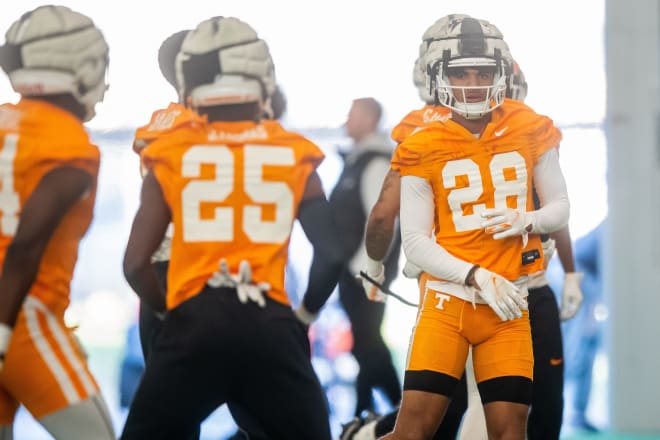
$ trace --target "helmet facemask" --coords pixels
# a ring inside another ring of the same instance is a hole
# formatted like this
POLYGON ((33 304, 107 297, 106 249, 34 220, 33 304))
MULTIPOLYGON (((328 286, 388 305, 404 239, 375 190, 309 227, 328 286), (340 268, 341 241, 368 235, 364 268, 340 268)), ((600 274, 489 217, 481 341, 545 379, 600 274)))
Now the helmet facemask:
POLYGON ((424 63, 426 67, 426 75, 427 87, 436 104, 446 106, 456 113, 468 119, 479 119, 501 105, 505 99, 507 75, 512 63, 509 49, 500 32, 495 26, 484 20, 479 20, 465 15, 453 14, 440 19, 425 32, 423 39, 427 49, 424 55, 424 63), (449 77, 453 69, 487 69, 493 72, 493 82, 486 85, 468 86, 451 85, 449 77), (479 90, 482 97, 478 102, 470 102, 475 98, 474 90, 479 90))
POLYGON ((430 67, 432 71, 435 70, 434 77, 436 98, 439 104, 449 108, 467 119, 479 119, 501 105, 504 101, 506 90, 506 75, 504 65, 500 57, 494 60, 487 58, 465 58, 443 61, 438 61, 435 65, 430 67), (449 73, 454 69, 486 69, 494 71, 492 84, 481 86, 470 86, 452 85, 449 78, 449 73), (470 102, 469 98, 473 91, 479 91, 484 97, 482 101, 470 102))

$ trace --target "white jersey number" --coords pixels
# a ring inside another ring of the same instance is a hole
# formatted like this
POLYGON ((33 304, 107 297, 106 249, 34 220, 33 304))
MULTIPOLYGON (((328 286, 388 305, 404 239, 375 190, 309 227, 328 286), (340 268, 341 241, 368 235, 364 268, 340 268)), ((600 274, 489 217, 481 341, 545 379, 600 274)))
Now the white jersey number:
MULTIPOLYGON (((200 178, 202 164, 210 164, 215 166, 215 180, 194 180, 188 183, 182 191, 183 239, 187 242, 214 241, 231 241, 234 237, 234 224, 236 217, 235 207, 216 207, 213 219, 202 219, 200 215, 200 203, 219 203, 224 201, 236 191, 235 157, 228 147, 220 145, 201 145, 192 147, 183 155, 182 177, 200 178)), ((294 218, 294 196, 287 183, 281 182, 264 181, 263 166, 291 166, 295 164, 294 151, 288 147, 246 145, 243 150, 242 189, 255 204, 242 206, 242 230, 254 243, 281 243, 288 238, 294 218), (262 220, 264 205, 274 205, 274 220, 262 220)))
MULTIPOLYGON (((481 224, 484 220, 480 214, 487 208, 485 204, 474 203, 480 198, 484 191, 483 178, 478 164, 470 159, 462 159, 447 162, 442 172, 443 184, 445 188, 450 189, 448 200, 456 232, 460 232, 481 229, 481 224), (457 181, 467 178, 467 186, 457 187, 457 181), (467 205, 472 207, 472 213, 466 213, 464 209, 467 205)), ((494 155, 489 165, 489 171, 494 189, 494 208, 507 208, 507 200, 514 198, 518 209, 525 209, 527 201, 527 170, 524 158, 517 152, 509 152, 494 155)))
POLYGON ((18 213, 20 209, 20 201, 18 193, 14 190, 14 160, 17 153, 18 135, 14 134, 9 134, 4 137, 2 148, 0 151, 0 209, 1 213, 0 220, 0 231, 3 235, 12 236, 15 234, 18 224, 18 213))

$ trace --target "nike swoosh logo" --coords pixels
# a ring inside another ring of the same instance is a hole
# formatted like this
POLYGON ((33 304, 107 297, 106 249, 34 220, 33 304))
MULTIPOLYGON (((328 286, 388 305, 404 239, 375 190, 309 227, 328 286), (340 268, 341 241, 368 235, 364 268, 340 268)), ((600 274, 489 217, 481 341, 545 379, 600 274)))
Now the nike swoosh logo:
POLYGON ((551 366, 557 366, 562 364, 563 360, 562 358, 558 358, 558 359, 551 358, 550 361, 551 366))
POLYGON ((500 130, 494 132, 494 133, 496 137, 500 137, 508 128, 508 127, 509 126, 505 127, 500 130))

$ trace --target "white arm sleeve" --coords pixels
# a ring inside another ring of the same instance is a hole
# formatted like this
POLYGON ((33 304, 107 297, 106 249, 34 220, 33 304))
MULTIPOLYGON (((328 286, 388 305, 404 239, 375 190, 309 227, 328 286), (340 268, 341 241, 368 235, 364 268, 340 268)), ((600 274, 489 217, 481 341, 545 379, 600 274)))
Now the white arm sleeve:
POLYGON ((533 173, 534 186, 540 200, 541 208, 535 211, 529 213, 532 217, 532 233, 548 233, 556 231, 562 228, 568 224, 570 207, 566 186, 563 174, 560 167, 557 149, 553 148, 542 155, 535 167, 533 173))
POLYGON ((454 257, 435 241, 432 233, 434 225, 434 202, 432 190, 427 181, 421 178, 413 176, 403 176, 401 180, 401 195, 400 216, 402 239, 404 252, 408 260, 433 276, 460 284, 464 284, 466 277, 473 264, 454 257))

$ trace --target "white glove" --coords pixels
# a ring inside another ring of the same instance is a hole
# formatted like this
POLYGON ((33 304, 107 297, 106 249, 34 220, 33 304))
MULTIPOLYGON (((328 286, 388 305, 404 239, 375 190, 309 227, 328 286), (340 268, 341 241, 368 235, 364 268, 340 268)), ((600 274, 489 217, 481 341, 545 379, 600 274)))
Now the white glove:
POLYGON ((522 317, 522 310, 527 310, 527 303, 521 295, 519 288, 509 281, 499 275, 482 268, 478 268, 474 274, 474 278, 480 289, 475 289, 480 296, 495 312, 502 321, 510 320, 522 317))
POLYGON ((414 264, 409 261, 406 261, 402 272, 406 278, 414 279, 418 279, 424 271, 421 268, 414 264))
POLYGON ((12 328, 5 324, 0 323, 0 371, 2 371, 3 366, 6 352, 7 352, 12 333, 12 328))
POLYGON ((560 313, 560 317, 563 322, 574 317, 577 313, 583 300, 583 295, 580 287, 580 283, 584 274, 580 272, 570 272, 565 273, 564 280, 560 313))
MULTIPOLYGON (((385 303, 387 296, 379 288, 365 278, 358 275, 361 279, 363 288, 368 299, 372 301, 385 303)), ((366 272, 370 277, 379 283, 383 283, 385 278, 384 267, 382 262, 368 258, 366 272)))
POLYGON ((247 260, 242 260, 239 265, 239 270, 238 274, 231 274, 225 259, 221 259, 219 265, 219 271, 214 273, 211 278, 207 281, 208 285, 215 288, 222 287, 228 287, 235 288, 239 299, 241 303, 245 304, 251 301, 263 308, 266 304, 264 294, 268 292, 271 287, 269 283, 260 283, 254 284, 252 280, 251 266, 247 260))
POLYGON ((528 234, 531 230, 532 222, 527 213, 519 210, 508 208, 503 209, 487 209, 482 212, 481 216, 486 219, 481 225, 487 234, 492 234, 493 238, 497 240, 518 235, 522 237, 523 243, 523 247, 527 246, 528 234))

